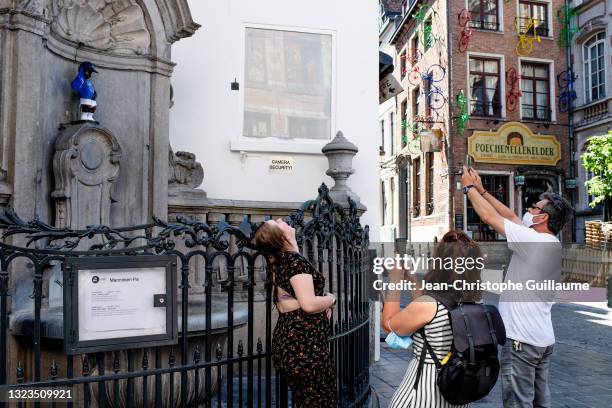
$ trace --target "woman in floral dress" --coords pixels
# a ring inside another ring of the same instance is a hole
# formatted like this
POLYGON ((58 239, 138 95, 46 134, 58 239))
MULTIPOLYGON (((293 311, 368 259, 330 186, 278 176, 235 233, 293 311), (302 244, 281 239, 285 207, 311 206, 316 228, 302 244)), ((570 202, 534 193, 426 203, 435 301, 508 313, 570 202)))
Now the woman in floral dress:
POLYGON ((274 302, 279 312, 279 317, 272 337, 272 357, 275 368, 291 389, 294 402, 298 408, 337 408, 337 398, 336 373, 330 357, 328 338, 331 312, 337 300, 333 294, 324 292, 325 278, 300 253, 295 237, 295 230, 282 219, 265 221, 256 232, 254 238, 255 245, 267 258, 272 267, 273 280, 274 284, 273 295, 274 302))

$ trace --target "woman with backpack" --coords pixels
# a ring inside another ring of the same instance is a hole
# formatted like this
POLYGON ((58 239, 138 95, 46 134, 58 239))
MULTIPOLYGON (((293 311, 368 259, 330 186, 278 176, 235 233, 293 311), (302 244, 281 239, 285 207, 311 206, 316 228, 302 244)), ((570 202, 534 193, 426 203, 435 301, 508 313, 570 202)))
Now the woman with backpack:
MULTIPOLYGON (((399 298, 384 302, 382 316, 382 326, 385 331, 402 337, 412 335, 414 357, 411 361, 404 378, 391 400, 390 408, 446 408, 467 407, 470 403, 453 404, 444 397, 438 384, 439 368, 446 364, 453 365, 460 356, 454 356, 450 351, 456 352, 453 345, 453 330, 447 306, 466 303, 474 304, 483 302, 481 290, 465 291, 457 291, 452 288, 453 281, 462 280, 468 283, 478 283, 482 270, 476 267, 467 269, 461 274, 452 269, 436 264, 425 276, 425 283, 437 286, 451 286, 447 291, 426 291, 422 294, 412 292, 413 300, 405 309, 400 309, 399 298)), ((452 260, 483 257, 482 252, 476 242, 472 240, 462 231, 451 231, 446 233, 434 249, 433 258, 452 259, 452 260)), ((494 377, 493 384, 497 378, 497 372, 493 372, 494 377)), ((394 280, 399 278, 396 271, 394 280)), ((495 340, 494 350, 498 347, 495 340)), ((449 399, 455 400, 454 395, 449 399)), ((444 393, 449 398, 449 393, 444 393)))

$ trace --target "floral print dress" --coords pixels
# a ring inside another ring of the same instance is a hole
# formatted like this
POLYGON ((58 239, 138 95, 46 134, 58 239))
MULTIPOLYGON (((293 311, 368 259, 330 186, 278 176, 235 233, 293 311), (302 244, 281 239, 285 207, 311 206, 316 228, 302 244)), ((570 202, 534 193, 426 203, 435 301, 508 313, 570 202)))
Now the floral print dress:
MULTIPOLYGON (((329 329, 329 323, 325 312, 307 314, 301 308, 287 313, 280 313, 272 338, 272 357, 275 368, 289 386, 292 392, 294 402, 298 408, 337 408, 336 375, 335 369, 331 361, 328 341, 329 329)), ((295 294, 289 280, 297 274, 312 274, 315 293, 319 297, 324 294, 325 282, 324 276, 318 271, 298 252, 283 251, 277 257, 274 269, 275 286, 273 290, 275 303, 278 302, 277 287, 279 287, 295 298, 295 294)))

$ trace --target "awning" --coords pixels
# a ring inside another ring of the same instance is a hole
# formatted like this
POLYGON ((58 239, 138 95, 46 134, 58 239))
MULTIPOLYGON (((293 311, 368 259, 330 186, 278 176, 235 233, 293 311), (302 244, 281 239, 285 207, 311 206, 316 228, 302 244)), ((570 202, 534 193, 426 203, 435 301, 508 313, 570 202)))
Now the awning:
POLYGON ((393 58, 389 55, 381 51, 379 51, 379 80, 382 80, 389 72, 393 72, 394 67, 393 64, 393 58))

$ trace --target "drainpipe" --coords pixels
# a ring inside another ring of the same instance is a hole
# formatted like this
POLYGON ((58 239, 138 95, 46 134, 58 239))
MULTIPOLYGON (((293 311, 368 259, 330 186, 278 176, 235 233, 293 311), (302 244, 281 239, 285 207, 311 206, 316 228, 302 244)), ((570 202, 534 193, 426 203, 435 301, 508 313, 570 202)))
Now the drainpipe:
MULTIPOLYGON (((570 96, 568 99, 568 130, 570 158, 569 165, 569 178, 576 179, 575 161, 575 152, 574 147, 575 143, 574 136, 573 100, 570 96)), ((566 70, 569 70, 571 66, 571 42, 572 34, 570 29, 571 23, 569 19, 569 13, 570 7, 569 0, 565 0, 564 2, 568 27, 566 27, 566 70)), ((575 216, 573 216, 571 222, 571 241, 576 242, 576 233, 577 225, 575 216)), ((571 190, 570 200, 572 205, 575 209, 576 201, 576 188, 571 190)), ((569 81, 570 85, 568 91, 571 96, 574 86, 573 81, 569 81)))

